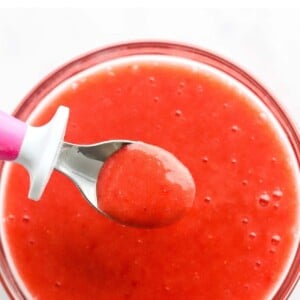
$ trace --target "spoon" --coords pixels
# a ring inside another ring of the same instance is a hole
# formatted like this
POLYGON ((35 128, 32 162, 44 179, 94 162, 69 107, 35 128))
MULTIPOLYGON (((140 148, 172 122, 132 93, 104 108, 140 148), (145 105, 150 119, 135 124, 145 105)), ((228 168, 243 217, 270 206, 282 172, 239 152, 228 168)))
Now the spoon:
MULTIPOLYGON (((0 160, 14 161, 26 168, 30 176, 30 187, 28 197, 33 200, 39 200, 42 195, 51 175, 54 169, 69 177, 78 188, 87 201, 91 205, 108 218, 113 219, 124 224, 129 225, 125 218, 121 220, 101 209, 97 195, 97 184, 100 172, 106 160, 123 147, 133 144, 143 144, 150 148, 150 152, 160 148, 139 142, 127 140, 111 140, 89 145, 81 145, 64 142, 64 137, 69 115, 69 108, 60 106, 51 120, 46 124, 39 127, 33 127, 15 118, 0 111, 0 160)), ((192 191, 188 194, 194 196, 194 184, 192 178, 185 167, 180 163, 179 168, 181 171, 184 167, 184 174, 187 174, 188 182, 188 188, 192 187, 192 191)), ((165 150, 161 149, 163 152, 164 161, 169 160, 179 162, 176 158, 165 150)), ((132 225, 137 226, 143 226, 151 223, 151 227, 155 227, 150 219, 150 223, 137 222, 132 225)), ((192 202, 189 197, 187 206, 191 206, 192 202)), ((180 213, 185 211, 185 207, 180 208, 180 213)), ((170 209, 168 209, 168 219, 170 216, 170 209)), ((173 169, 174 164, 169 168, 173 169)))

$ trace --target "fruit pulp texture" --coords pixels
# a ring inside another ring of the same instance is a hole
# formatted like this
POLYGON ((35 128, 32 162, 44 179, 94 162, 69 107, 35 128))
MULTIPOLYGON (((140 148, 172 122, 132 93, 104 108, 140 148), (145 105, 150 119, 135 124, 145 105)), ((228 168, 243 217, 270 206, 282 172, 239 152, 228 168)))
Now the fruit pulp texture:
POLYGON ((10 166, 5 179, 5 190, 2 210, 6 252, 25 292, 38 299, 225 299, 264 299, 274 292, 286 271, 298 240, 298 188, 295 168, 286 138, 281 135, 268 111, 235 84, 230 83, 217 73, 183 63, 171 63, 167 61, 138 60, 113 65, 80 77, 56 94, 35 117, 32 123, 38 125, 48 122, 59 104, 71 107, 70 120, 65 140, 76 143, 90 143, 112 139, 123 139, 138 140, 159 146, 174 154, 190 171, 195 181, 197 191, 193 208, 179 221, 172 225, 157 229, 146 229, 123 226, 104 217, 91 208, 71 181, 59 173, 54 173, 41 200, 36 202, 27 199, 29 180, 24 170, 16 165, 10 166))
POLYGON ((188 169, 173 155, 167 151, 159 147, 143 143, 137 142, 125 146, 106 160, 99 174, 97 184, 98 207, 105 213, 113 219, 123 224, 139 227, 159 227, 171 224, 179 220, 193 205, 195 194, 195 183, 188 169))

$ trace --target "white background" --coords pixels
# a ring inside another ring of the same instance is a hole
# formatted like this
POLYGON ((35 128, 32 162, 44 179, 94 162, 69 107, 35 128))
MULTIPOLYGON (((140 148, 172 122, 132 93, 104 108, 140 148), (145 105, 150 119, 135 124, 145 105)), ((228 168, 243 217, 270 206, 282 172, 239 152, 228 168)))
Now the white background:
MULTIPOLYGON (((299 74, 300 66, 300 25, 299 10, 252 9, 236 10, 167 8, 147 8, 57 9, 0 9, 0 109, 10 113, 30 89, 44 76, 58 66, 74 57, 92 49, 112 43, 130 40, 147 39, 163 39, 191 43, 210 50, 227 58, 239 65, 256 77, 275 95, 288 111, 296 123, 300 124, 300 78, 299 74)), ((290 299, 295 300, 300 299, 300 286, 294 292, 290 299)), ((8 299, 0 290, 0 300, 8 299)))

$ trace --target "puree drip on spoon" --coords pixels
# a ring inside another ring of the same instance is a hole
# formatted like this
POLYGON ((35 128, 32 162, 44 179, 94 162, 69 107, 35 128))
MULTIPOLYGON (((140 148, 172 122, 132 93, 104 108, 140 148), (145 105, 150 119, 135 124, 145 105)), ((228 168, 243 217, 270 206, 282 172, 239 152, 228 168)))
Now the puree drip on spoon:
POLYGON ((195 195, 195 185, 192 176, 186 167, 173 155, 167 151, 159 147, 143 143, 134 143, 125 146, 108 158, 100 171, 97 185, 98 205, 99 209, 115 220, 119 222, 133 226, 146 227, 156 227, 170 224, 181 218, 188 209, 192 207, 195 195))

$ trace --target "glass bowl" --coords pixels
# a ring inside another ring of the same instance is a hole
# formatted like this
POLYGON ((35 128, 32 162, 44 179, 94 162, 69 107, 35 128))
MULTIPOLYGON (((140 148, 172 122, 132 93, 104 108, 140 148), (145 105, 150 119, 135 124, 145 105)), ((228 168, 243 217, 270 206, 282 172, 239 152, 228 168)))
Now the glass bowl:
MULTIPOLYGON (((38 104, 42 103, 43 99, 58 86, 75 75, 96 65, 121 57, 127 57, 135 55, 164 55, 172 57, 180 57, 200 62, 220 70, 235 79, 255 94, 269 109, 282 127, 289 140, 297 160, 298 169, 300 165, 300 141, 295 127, 285 112, 271 94, 258 82, 248 74, 238 67, 230 62, 212 53, 192 46, 175 43, 165 42, 145 41, 120 44, 96 50, 84 55, 69 62, 52 73, 38 84, 24 99, 15 111, 14 115, 21 120, 26 120, 34 110, 38 104)), ((26 299, 11 270, 4 250, 2 242, 0 248, 0 270, 3 284, 9 296, 13 299, 26 299)), ((296 253, 288 272, 280 287, 275 294, 274 299, 286 299, 289 295, 294 287, 299 277, 300 249, 298 244, 296 253)), ((0 176, 2 175, 3 161, 0 164, 0 176)), ((0 240, 3 241, 2 235, 0 240)))

